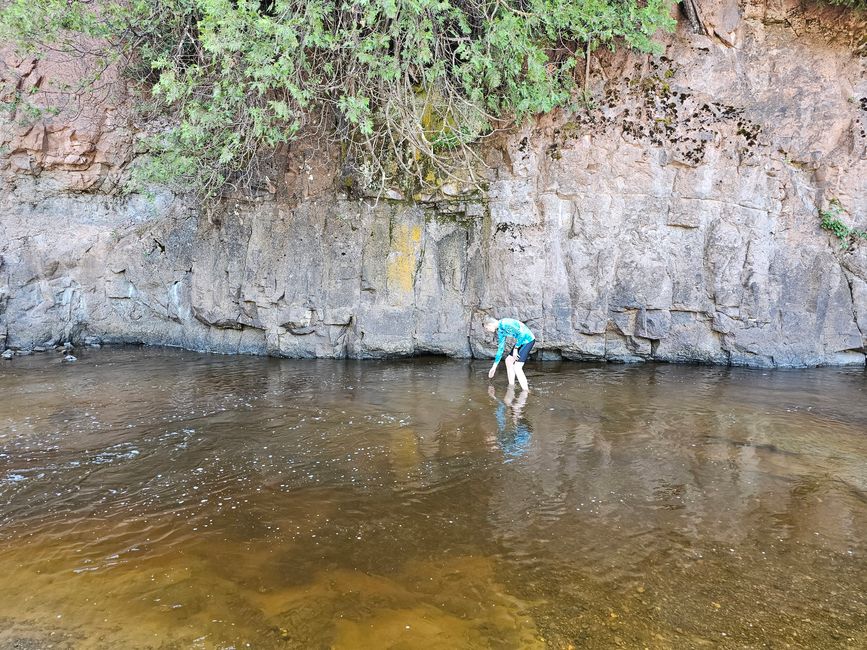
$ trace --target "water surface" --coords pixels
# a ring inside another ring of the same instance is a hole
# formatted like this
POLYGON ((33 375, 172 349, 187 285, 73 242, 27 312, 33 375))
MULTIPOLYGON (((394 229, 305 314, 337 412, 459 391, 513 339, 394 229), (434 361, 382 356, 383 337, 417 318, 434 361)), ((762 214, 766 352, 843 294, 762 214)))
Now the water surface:
POLYGON ((489 392, 488 363, 423 359, 387 362, 295 361, 206 355, 169 350, 125 348, 81 352, 78 363, 64 364, 52 354, 16 358, 0 367, 0 648, 122 648, 814 648, 867 647, 867 381, 863 370, 766 371, 658 365, 527 364, 531 394, 508 394, 501 371, 489 392))

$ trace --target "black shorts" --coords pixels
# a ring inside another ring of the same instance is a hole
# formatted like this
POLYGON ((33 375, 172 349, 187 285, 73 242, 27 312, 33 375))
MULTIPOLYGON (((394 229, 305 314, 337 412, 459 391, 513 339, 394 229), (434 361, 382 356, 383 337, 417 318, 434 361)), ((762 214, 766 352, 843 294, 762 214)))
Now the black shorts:
POLYGON ((514 355, 515 350, 517 349, 518 353, 516 361, 523 363, 527 361, 529 354, 530 354, 535 343, 535 339, 518 348, 514 347, 510 353, 510 354, 514 355))

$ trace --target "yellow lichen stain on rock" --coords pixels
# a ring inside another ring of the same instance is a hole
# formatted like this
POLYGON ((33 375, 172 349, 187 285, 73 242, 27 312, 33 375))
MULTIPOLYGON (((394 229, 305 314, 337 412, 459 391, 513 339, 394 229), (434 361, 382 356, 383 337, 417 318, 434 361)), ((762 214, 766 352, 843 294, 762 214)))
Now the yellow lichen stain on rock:
POLYGON ((421 227, 402 224, 395 224, 392 230, 391 237, 391 249, 388 256, 386 275, 388 291, 397 291, 404 294, 412 292, 414 285, 414 278, 418 255, 418 249, 421 239, 421 227))

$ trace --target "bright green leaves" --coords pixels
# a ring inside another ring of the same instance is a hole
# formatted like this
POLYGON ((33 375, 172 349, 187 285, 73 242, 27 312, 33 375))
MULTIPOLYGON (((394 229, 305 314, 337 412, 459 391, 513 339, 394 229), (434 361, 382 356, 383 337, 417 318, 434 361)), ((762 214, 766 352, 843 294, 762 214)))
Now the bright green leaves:
POLYGON ((151 160, 147 178, 173 182, 209 198, 221 194, 221 184, 255 186, 259 160, 300 133, 324 127, 339 137, 344 153, 370 172, 366 182, 387 183, 396 175, 412 174, 421 179, 444 176, 471 159, 464 148, 489 132, 494 119, 522 118, 570 104, 576 85, 576 64, 589 51, 623 42, 640 51, 656 51, 655 32, 674 28, 670 13, 673 0, 275 0, 264 13, 259 0, 101 0, 97 3, 74 0, 9 0, 0 14, 0 36, 38 51, 46 42, 66 44, 72 52, 83 36, 100 40, 104 60, 118 60, 143 94, 161 103, 175 127, 147 141, 151 160))
POLYGON ((3 9, 0 21, 0 40, 14 42, 22 48, 31 52, 38 51, 41 44, 46 41, 56 41, 62 39, 63 32, 70 31, 83 35, 102 36, 98 21, 95 21, 82 3, 69 3, 64 0, 42 0, 36 3, 29 0, 10 0, 3 9), (33 37, 37 35, 44 37, 45 41, 33 37))
POLYGON ((830 232, 840 240, 840 248, 847 250, 853 247, 857 240, 867 239, 867 231, 855 229, 846 225, 840 218, 845 212, 842 203, 836 198, 831 198, 828 208, 819 210, 821 228, 830 232))
POLYGON ((461 44, 459 53, 462 63, 457 73, 467 95, 477 100, 484 97, 487 109, 499 113, 515 113, 518 117, 546 111, 569 103, 574 88, 574 70, 578 58, 583 58, 588 42, 592 51, 601 46, 613 47, 620 38, 639 51, 656 52, 660 46, 651 39, 658 30, 672 30, 675 24, 671 16, 671 2, 667 0, 580 0, 533 0, 520 9, 507 2, 497 3, 497 9, 478 38, 461 44))
POLYGON ((337 102, 337 106, 347 121, 352 125, 358 126, 362 135, 370 135, 373 131, 373 123, 369 99, 362 96, 352 96, 342 95, 337 102))

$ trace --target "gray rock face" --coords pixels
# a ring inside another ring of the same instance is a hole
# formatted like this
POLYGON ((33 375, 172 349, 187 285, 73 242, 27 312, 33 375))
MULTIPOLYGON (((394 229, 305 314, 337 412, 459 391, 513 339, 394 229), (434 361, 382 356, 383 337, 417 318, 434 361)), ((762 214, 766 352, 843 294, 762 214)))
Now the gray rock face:
MULTIPOLYGON (((213 224, 175 197, 115 199, 99 193, 73 194, 60 169, 34 176, 6 162, 6 190, 0 197, 0 347, 29 348, 65 342, 144 342, 220 352, 300 357, 374 357, 430 353, 469 357, 492 355, 495 346, 481 328, 481 313, 520 318, 535 331, 543 358, 673 361, 773 366, 864 364, 867 335, 867 242, 845 250, 819 227, 818 209, 835 196, 848 208, 847 224, 867 228, 867 80, 851 46, 805 27, 796 35, 796 9, 747 6, 742 17, 727 4, 717 19, 708 10, 701 18, 711 37, 681 29, 662 58, 621 56, 595 62, 599 105, 576 115, 546 116, 489 151, 492 167, 487 196, 413 205, 395 200, 348 200, 329 190, 309 193, 295 206, 272 201, 230 203, 213 224)), ((114 169, 111 157, 96 155, 102 171, 114 169)), ((116 134, 106 137, 113 146, 130 138, 116 134)), ((20 159, 28 151, 22 143, 11 148, 20 159)))

